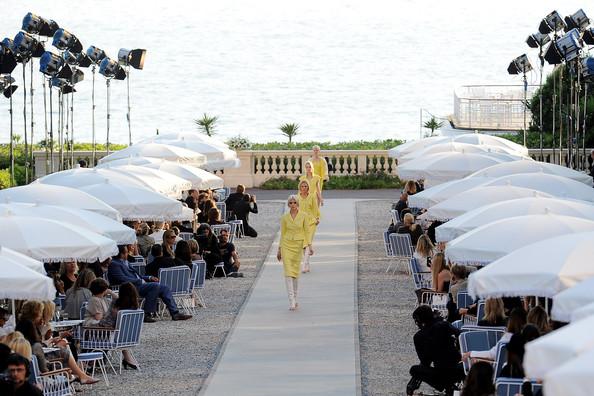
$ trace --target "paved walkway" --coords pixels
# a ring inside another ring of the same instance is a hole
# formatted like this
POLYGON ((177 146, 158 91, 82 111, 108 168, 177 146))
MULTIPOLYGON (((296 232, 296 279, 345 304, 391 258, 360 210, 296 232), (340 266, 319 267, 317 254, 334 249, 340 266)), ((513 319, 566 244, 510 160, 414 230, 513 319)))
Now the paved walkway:
POLYGON ((355 207, 355 200, 339 199, 327 199, 322 210, 322 220, 314 241, 315 255, 311 257, 312 272, 301 275, 299 285, 299 309, 295 312, 289 311, 281 264, 275 258, 279 239, 274 243, 257 282, 227 341, 217 364, 201 393, 208 396, 230 395, 356 395, 360 393, 360 372, 358 364, 358 349, 356 285, 356 255, 357 249, 355 207))

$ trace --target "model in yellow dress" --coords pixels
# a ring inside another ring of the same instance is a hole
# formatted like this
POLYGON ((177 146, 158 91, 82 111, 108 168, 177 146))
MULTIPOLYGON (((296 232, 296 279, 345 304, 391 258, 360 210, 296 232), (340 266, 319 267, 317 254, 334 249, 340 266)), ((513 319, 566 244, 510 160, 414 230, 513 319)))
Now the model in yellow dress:
POLYGON ((312 157, 309 161, 313 164, 313 173, 320 177, 320 190, 323 190, 323 186, 324 182, 329 180, 328 171, 328 166, 327 162, 324 157, 320 156, 320 147, 316 145, 312 148, 313 153, 312 157))
POLYGON ((289 310, 295 310, 298 305, 297 301, 298 281, 300 273, 300 266, 304 248, 308 248, 309 254, 313 254, 313 249, 311 245, 311 238, 309 235, 309 224, 310 220, 309 215, 299 210, 299 203, 296 195, 291 195, 288 199, 289 212, 285 214, 281 217, 281 234, 278 252, 277 253, 277 259, 283 262, 284 272, 289 301, 289 310))
POLYGON ((311 161, 307 161, 305 164, 305 174, 300 177, 299 180, 300 182, 304 180, 308 182, 310 187, 310 192, 314 194, 317 198, 318 204, 319 206, 323 205, 323 201, 322 197, 320 184, 321 182, 321 178, 313 172, 313 165, 311 161))
MULTIPOLYGON (((304 180, 299 182, 299 193, 297 196, 299 204, 299 211, 306 213, 309 217, 308 226, 309 228, 310 246, 312 242, 319 223, 320 216, 320 212, 316 197, 312 194, 309 193, 309 183, 304 180)), ((310 258, 309 249, 306 247, 303 258, 302 273, 310 272, 310 258)))

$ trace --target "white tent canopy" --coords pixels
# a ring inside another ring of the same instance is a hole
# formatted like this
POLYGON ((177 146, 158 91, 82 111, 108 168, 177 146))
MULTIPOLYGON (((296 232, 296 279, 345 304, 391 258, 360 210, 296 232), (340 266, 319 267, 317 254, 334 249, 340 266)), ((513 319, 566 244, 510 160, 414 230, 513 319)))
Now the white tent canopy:
POLYGON ((224 187, 224 180, 220 177, 216 175, 199 168, 168 161, 162 161, 158 163, 144 165, 144 167, 155 169, 166 173, 171 174, 189 181, 192 183, 191 188, 202 190, 209 189, 216 189, 224 187))
POLYGON ((137 239, 134 230, 121 223, 109 218, 90 211, 62 206, 24 203, 10 203, 8 204, 0 203, 0 213, 10 213, 16 216, 39 217, 67 223, 92 231, 114 241, 118 244, 129 244, 136 243, 137 239))
POLYGON ((410 153, 421 150, 434 144, 451 141, 451 137, 438 136, 435 136, 407 142, 393 148, 388 151, 388 156, 390 157, 399 159, 410 153))
POLYGON ((590 278, 577 284, 572 287, 561 292, 553 297, 553 305, 551 313, 552 320, 567 322, 571 321, 572 314, 575 310, 594 302, 594 278, 590 278))
POLYGON ((471 274, 469 278, 468 290, 471 295, 485 298, 507 296, 511 297, 520 296, 531 296, 552 297, 556 294, 584 280, 594 276, 594 268, 589 261, 594 255, 594 232, 582 232, 543 239, 515 250, 485 267, 471 274))
POLYGON ((102 261, 118 253, 117 245, 114 241, 86 229, 63 222, 36 217, 14 216, 6 213, 0 215, 0 240, 4 246, 44 262, 58 262, 72 260, 88 262, 102 261))
POLYGON ((594 315, 594 302, 574 310, 571 315, 570 321, 572 322, 580 320, 594 315))
POLYGON ((10 250, 3 246, 0 249, 0 299, 37 300, 54 300, 56 292, 52 279, 33 270, 22 264, 20 260, 14 258, 18 256, 10 255, 10 250))
MULTIPOLYGON (((191 188, 192 184, 189 180, 184 179, 178 176, 149 167, 133 165, 123 165, 112 167, 111 168, 107 162, 106 167, 108 169, 98 169, 98 171, 109 171, 126 175, 136 178, 146 184, 150 190, 166 195, 173 198, 181 198, 182 192, 191 188)), ((96 185, 101 183, 92 183, 96 185)))
POLYGON ((213 137, 209 136, 205 134, 194 131, 182 131, 178 132, 171 132, 163 133, 149 137, 138 143, 152 142, 157 143, 162 143, 167 141, 178 140, 192 141, 208 143, 208 144, 220 147, 229 149, 229 146, 225 143, 213 137))
POLYGON ((411 152, 399 159, 399 164, 403 164, 408 161, 420 158, 424 158, 429 155, 438 153, 449 152, 476 153, 474 154, 487 154, 492 153, 507 154, 515 156, 519 159, 531 159, 507 147, 484 145, 479 145, 450 141, 448 142, 440 143, 429 146, 421 150, 411 152))
POLYGON ((568 361, 564 364, 549 371, 544 378, 543 385, 543 394, 547 396, 590 396, 592 393, 592 376, 594 372, 594 350, 590 350, 581 354, 577 357, 568 361))
POLYGON ((0 266, 5 265, 13 265, 13 263, 17 263, 30 269, 40 274, 45 276, 46 272, 42 262, 34 259, 30 257, 16 251, 0 245, 0 266))
POLYGON ((100 159, 99 163, 103 164, 114 160, 137 156, 146 157, 151 157, 198 166, 205 164, 206 160, 205 156, 197 152, 166 144, 156 143, 139 143, 118 151, 100 159))
POLYGON ((594 220, 594 205, 581 201, 577 201, 558 198, 528 197, 498 202, 477 208, 459 216, 436 228, 436 240, 439 242, 445 242, 450 241, 460 236, 465 233, 491 222, 511 217, 538 214, 546 214, 548 213, 594 220))
POLYGON ((426 189, 408 197, 409 207, 418 208, 429 208, 451 197, 463 192, 479 186, 493 180, 492 178, 471 178, 467 177, 462 179, 446 182, 426 189))
POLYGON ((447 258, 454 262, 464 264, 479 264, 484 265, 492 262, 526 245, 556 236, 589 231, 594 231, 594 221, 573 217, 550 214, 530 215, 506 218, 489 223, 464 234, 448 243, 445 252, 447 258))
POLYGON ((525 188, 510 186, 493 186, 487 187, 481 186, 465 191, 435 205, 429 208, 420 218, 430 220, 446 221, 454 218, 479 207, 498 202, 508 200, 526 197, 551 197, 551 195, 535 190, 525 188))
POLYGON ((581 182, 590 186, 592 186, 592 177, 584 173, 559 165, 535 161, 515 161, 495 165, 476 172, 468 177, 488 177, 497 178, 510 175, 524 173, 539 173, 550 174, 564 177, 581 182))
POLYGON ((594 316, 586 319, 572 323, 530 342, 525 346, 524 367, 525 372, 528 377, 543 379, 552 370, 585 352, 591 351, 594 347, 594 316))
POLYGON ((474 133, 470 133, 452 137, 452 141, 456 142, 472 144, 479 145, 486 145, 505 148, 510 149, 515 152, 528 157, 528 149, 524 146, 513 142, 507 139, 496 136, 484 134, 474 133))
POLYGON ((106 216, 120 222, 122 218, 118 211, 104 202, 84 192, 77 189, 67 187, 37 183, 33 183, 28 185, 0 190, 0 202, 7 203, 15 202, 36 203, 41 203, 51 205, 55 205, 87 210, 106 216))
POLYGON ((524 174, 517 174, 500 177, 483 185, 488 186, 508 185, 532 189, 544 192, 559 197, 581 200, 590 202, 594 202, 594 189, 580 182, 564 177, 550 174, 540 173, 528 173, 524 174))
POLYGON ((119 211, 125 220, 163 221, 178 220, 193 220, 189 213, 182 210, 183 206, 180 202, 149 190, 138 188, 115 185, 108 182, 106 183, 81 187, 80 190, 108 203, 119 211))

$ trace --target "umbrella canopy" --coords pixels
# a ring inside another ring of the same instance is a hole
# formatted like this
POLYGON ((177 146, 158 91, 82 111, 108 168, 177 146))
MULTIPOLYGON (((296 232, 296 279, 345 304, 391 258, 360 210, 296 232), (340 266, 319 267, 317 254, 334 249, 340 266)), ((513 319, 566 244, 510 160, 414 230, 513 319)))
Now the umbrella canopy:
POLYGON ((564 177, 581 182, 590 186, 592 186, 592 177, 584 173, 559 165, 535 161, 515 161, 495 165, 476 172, 468 177, 488 177, 497 178, 510 175, 524 173, 539 173, 550 174, 564 177))
POLYGON ((116 172, 107 169, 85 168, 78 167, 73 169, 56 172, 42 177, 33 182, 44 184, 76 188, 86 185, 102 183, 108 180, 112 183, 152 189, 149 184, 127 174, 116 172))
POLYGON ((471 274, 469 278, 468 290, 471 295, 485 298, 507 296, 511 297, 520 296, 531 296, 552 297, 556 294, 584 280, 594 276, 594 268, 589 261, 589 257, 594 257, 594 232, 582 232, 544 239, 517 249, 505 256, 483 268, 471 274))
POLYGON ((465 191, 435 205, 429 208, 423 215, 419 216, 422 219, 433 221, 447 221, 479 207, 502 201, 526 197, 552 197, 551 195, 531 189, 511 186, 481 186, 465 191))
POLYGON ((37 217, 15 216, 9 213, 0 214, 0 239, 4 246, 44 262, 57 262, 73 260, 88 262, 102 261, 118 253, 117 244, 112 240, 81 227, 76 226, 63 222, 37 217))
POLYGON ((550 370, 544 378, 543 387, 543 394, 547 396, 565 396, 569 395, 576 396, 588 396, 592 394, 592 375, 594 372, 594 351, 590 350, 581 354, 577 357, 568 361, 561 366, 550 370))
POLYGON ((46 272, 42 262, 25 255, 14 250, 10 249, 6 247, 0 246, 0 267, 6 265, 10 266, 16 264, 26 267, 40 274, 45 276, 46 272))
MULTIPOLYGON (((166 195, 173 198, 181 198, 182 192, 191 188, 192 184, 190 181, 169 173, 143 166, 133 165, 110 166, 107 162, 106 168, 98 169, 99 172, 108 172, 124 174, 137 179, 148 186, 150 190, 166 195)), ((95 184, 102 184, 100 183, 92 183, 95 184)))
POLYGON ((423 158, 429 155, 444 152, 457 152, 481 154, 495 153, 504 154, 515 156, 519 159, 527 159, 529 158, 507 147, 484 145, 479 145, 450 141, 431 145, 421 150, 418 150, 407 154, 399 159, 399 164, 403 164, 408 161, 418 158, 423 158))
POLYGON ((88 194, 77 189, 61 186, 37 183, 33 183, 28 185, 0 190, 0 202, 7 203, 15 202, 36 203, 41 203, 51 205, 55 205, 87 210, 100 214, 115 220, 121 222, 122 218, 118 211, 104 202, 88 194))
POLYGON ((81 187, 80 190, 108 203, 119 211, 125 220, 161 221, 177 220, 192 220, 188 213, 182 210, 183 206, 180 202, 149 190, 133 187, 122 186, 105 182, 105 183, 81 187))
POLYGON ((224 185, 224 180, 218 176, 215 175, 202 169, 169 161, 159 161, 161 162, 144 165, 144 167, 150 168, 182 178, 191 182, 192 183, 191 188, 201 190, 222 188, 224 185))
POLYGON ((52 205, 21 203, 10 203, 8 204, 0 204, 0 213, 5 213, 9 212, 13 215, 17 216, 38 217, 49 219, 70 224, 87 229, 101 235, 114 241, 118 244, 131 244, 136 243, 137 238, 134 230, 128 227, 123 224, 105 216, 90 211, 79 209, 52 205))
POLYGON ((590 316, 594 315, 594 302, 574 310, 571 315, 570 321, 572 322, 576 321, 581 320, 590 316))
POLYGON ((410 207, 423 208, 429 208, 434 205, 460 193, 481 185, 493 180, 492 178, 471 178, 467 177, 462 179, 446 182, 426 189, 418 193, 408 197, 408 202, 410 207))
POLYGON ((237 168, 240 166, 240 162, 237 156, 236 152, 226 147, 202 140, 198 140, 192 137, 183 137, 179 139, 166 139, 165 135, 160 135, 154 139, 155 142, 161 143, 178 147, 197 152, 206 156, 206 163, 200 166, 202 168, 210 170, 215 170, 227 168, 237 168))
POLYGON ((594 326, 594 316, 586 319, 573 323, 536 339, 525 346, 525 354, 523 363, 525 372, 528 377, 541 379, 546 377, 547 373, 565 363, 585 352, 593 350, 594 346, 594 333, 592 329, 594 326))
POLYGON ((206 157, 200 153, 182 148, 165 144, 157 143, 140 143, 115 152, 107 156, 100 159, 99 163, 103 164, 115 160, 125 158, 138 156, 145 157, 151 157, 198 166, 203 165, 206 161, 206 157))
POLYGON ((508 185, 528 188, 548 193, 554 196, 592 202, 594 202, 594 189, 584 184, 568 178, 551 174, 539 173, 528 173, 524 174, 517 174, 505 176, 496 179, 485 184, 485 186, 495 186, 508 185))
POLYGON ((590 278, 579 283, 570 288, 563 291, 553 297, 553 305, 551 313, 552 319, 563 322, 571 322, 572 314, 575 310, 594 302, 594 293, 591 292, 594 290, 594 278, 590 278))
POLYGON ((388 156, 390 157, 399 159, 410 153, 417 151, 423 150, 425 148, 438 143, 451 141, 451 137, 438 136, 435 136, 407 142, 393 148, 388 151, 388 156))
POLYGON ((548 213, 588 219, 594 221, 594 205, 581 201, 568 200, 559 198, 528 197, 498 202, 477 208, 455 218, 447 222, 436 228, 436 240, 439 242, 446 242, 455 239, 463 234, 479 227, 498 220, 518 216, 548 213))
POLYGON ((528 156, 528 149, 524 146, 513 142, 507 139, 496 136, 483 134, 474 133, 470 133, 452 137, 452 141, 457 142, 478 145, 486 145, 504 148, 505 149, 509 149, 519 154, 524 156, 528 156))
POLYGON ((14 260, 15 255, 10 255, 10 249, 3 247, 0 250, 0 299, 37 300, 54 300, 56 292, 52 279, 33 270, 22 264, 20 260, 14 260))
POLYGON ((442 153, 432 154, 425 157, 412 160, 398 167, 399 177, 403 180, 410 180, 425 179, 428 186, 432 186, 453 180, 461 179, 481 169, 504 162, 515 160, 511 157, 507 158, 505 154, 479 154, 455 152, 442 153))
POLYGON ((157 143, 163 143, 167 141, 178 140, 194 141, 207 143, 211 145, 218 146, 224 148, 229 149, 229 146, 225 143, 217 139, 207 135, 206 134, 193 131, 182 131, 180 132, 162 133, 158 135, 147 138, 138 143, 152 142, 157 143))
POLYGON ((529 244, 556 236, 589 231, 594 231, 594 221, 573 217, 549 214, 529 215, 506 218, 486 224, 464 234, 448 243, 445 252, 448 259, 454 262, 461 263, 486 265, 516 250, 529 244))

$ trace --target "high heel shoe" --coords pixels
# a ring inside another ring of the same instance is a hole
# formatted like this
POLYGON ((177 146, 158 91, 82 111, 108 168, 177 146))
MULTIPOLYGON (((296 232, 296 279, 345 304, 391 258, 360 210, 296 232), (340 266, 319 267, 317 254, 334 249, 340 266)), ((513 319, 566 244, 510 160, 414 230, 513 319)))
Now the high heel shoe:
POLYGON ((134 364, 130 363, 125 360, 122 360, 122 364, 125 370, 129 368, 134 370, 138 370, 138 366, 134 364))
POLYGON ((80 383, 82 385, 90 385, 95 384, 99 382, 99 379, 98 379, 91 377, 87 380, 82 380, 78 377, 77 376, 74 380, 74 382, 80 383))

